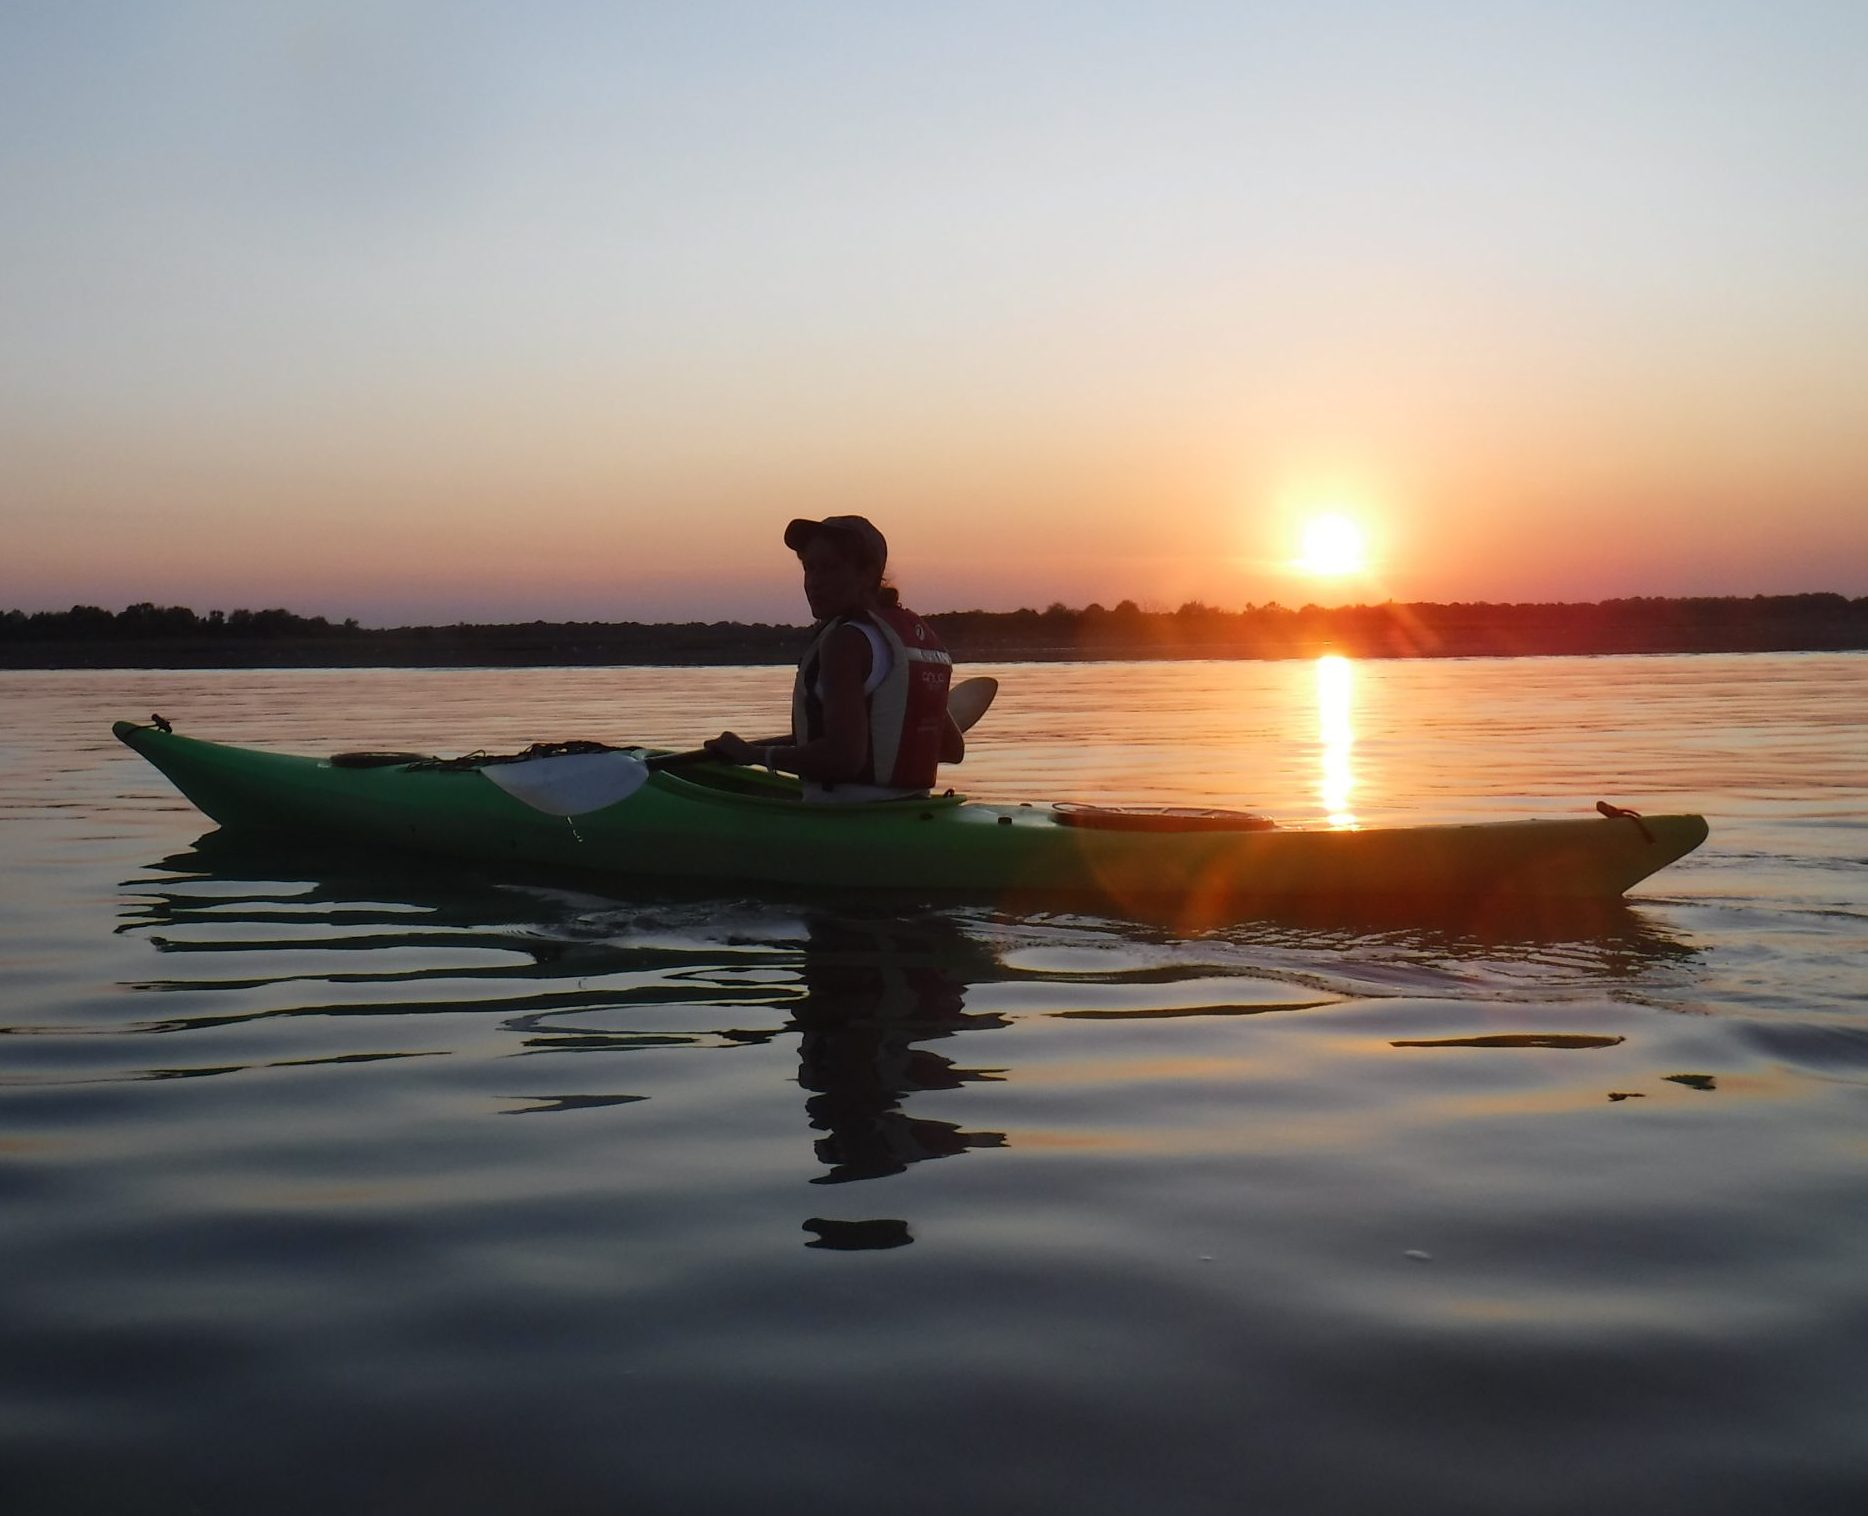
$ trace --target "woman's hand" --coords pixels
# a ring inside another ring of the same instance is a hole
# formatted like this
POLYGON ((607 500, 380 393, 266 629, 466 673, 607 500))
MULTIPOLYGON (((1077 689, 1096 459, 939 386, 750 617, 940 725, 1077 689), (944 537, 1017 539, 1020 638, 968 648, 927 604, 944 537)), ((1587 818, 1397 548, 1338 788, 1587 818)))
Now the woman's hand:
POLYGON ((743 765, 754 765, 760 762, 758 750, 731 730, 727 731, 704 743, 704 747, 710 752, 731 763, 743 765))

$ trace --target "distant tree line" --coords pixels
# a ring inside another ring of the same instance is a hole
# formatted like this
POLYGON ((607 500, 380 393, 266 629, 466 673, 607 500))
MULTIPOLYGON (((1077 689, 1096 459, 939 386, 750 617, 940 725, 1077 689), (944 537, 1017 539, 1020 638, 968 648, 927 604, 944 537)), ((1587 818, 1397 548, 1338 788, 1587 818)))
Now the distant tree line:
MULTIPOLYGON (((928 616, 958 659, 976 661, 1171 658, 1403 657, 1868 649, 1868 599, 1818 593, 1783 596, 1619 599, 1592 603, 1404 603, 1290 609, 1276 603, 1230 611, 1191 601, 1172 611, 1144 610, 1134 602, 1007 612, 961 611, 928 616)), ((759 623, 534 622, 369 629, 278 609, 206 613, 143 602, 116 613, 88 605, 60 612, 0 613, 0 666, 478 666, 748 664, 789 662, 797 656, 806 635, 802 627, 759 623)))
POLYGON ((1229 611, 1190 601, 1172 612, 1150 612, 1126 600, 1109 610, 1095 603, 1079 611, 1056 603, 1044 611, 964 612, 930 617, 950 646, 978 657, 1178 657, 1259 658, 1315 656, 1329 651, 1357 657, 1393 657, 1868 649, 1868 599, 1814 593, 1782 596, 1673 598, 1640 597, 1589 603, 1386 603, 1327 608, 1311 604, 1293 610, 1276 603, 1229 611))
POLYGON ((96 606, 78 605, 67 611, 25 613, 14 608, 0 615, 0 639, 9 642, 106 640, 129 641, 170 638, 211 638, 258 639, 363 634, 354 617, 336 625, 322 616, 305 618, 283 609, 221 611, 215 608, 203 616, 184 606, 161 606, 141 601, 117 613, 96 606))

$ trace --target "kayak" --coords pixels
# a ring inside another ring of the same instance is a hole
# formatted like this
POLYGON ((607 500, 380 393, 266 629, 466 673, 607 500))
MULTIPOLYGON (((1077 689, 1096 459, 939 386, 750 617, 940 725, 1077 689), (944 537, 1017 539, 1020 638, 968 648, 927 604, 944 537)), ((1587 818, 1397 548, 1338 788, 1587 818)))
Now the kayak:
POLYGON ((1081 903, 1180 921, 1243 919, 1292 907, 1473 901, 1563 906, 1606 902, 1700 845, 1709 829, 1698 815, 1639 815, 1604 805, 1587 818, 1359 828, 1285 827, 1239 811, 975 802, 956 794, 839 805, 805 804, 796 779, 711 760, 656 767, 657 750, 574 745, 598 751, 524 758, 436 760, 413 754, 293 756, 208 742, 153 725, 117 722, 114 735, 160 770, 202 812, 229 830, 298 833, 351 845, 556 869, 746 885, 953 893, 1024 907, 1081 903), (640 770, 626 797, 573 813, 538 794, 560 770, 587 792, 591 774, 607 762, 640 770))

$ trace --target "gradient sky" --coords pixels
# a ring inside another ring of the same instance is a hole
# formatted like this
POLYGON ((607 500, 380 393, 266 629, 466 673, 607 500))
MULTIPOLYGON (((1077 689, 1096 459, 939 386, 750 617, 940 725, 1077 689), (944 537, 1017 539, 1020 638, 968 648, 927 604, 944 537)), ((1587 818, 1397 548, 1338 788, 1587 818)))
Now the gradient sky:
POLYGON ((1595 599, 1626 594, 1868 592, 1868 3, 1020 3, 300 3, 0 0, 0 606, 272 605, 377 623, 464 619, 805 619, 781 524, 792 514, 864 510, 890 535, 903 594, 921 610, 1108 602, 1595 599), (1375 561, 1353 579, 1308 579, 1290 567, 1303 518, 1329 507, 1361 520, 1375 561))

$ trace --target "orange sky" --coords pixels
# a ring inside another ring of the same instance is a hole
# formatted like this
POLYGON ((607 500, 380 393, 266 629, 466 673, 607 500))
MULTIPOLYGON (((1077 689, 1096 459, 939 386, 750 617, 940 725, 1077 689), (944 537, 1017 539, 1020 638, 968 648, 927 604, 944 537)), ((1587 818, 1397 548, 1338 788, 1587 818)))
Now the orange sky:
POLYGON ((603 16, 555 4, 490 18, 440 6, 288 5, 254 15, 186 3, 112 22, 61 8, 0 18, 0 175, 13 274, 0 294, 1 606, 272 604, 375 623, 436 619, 802 617, 779 529, 791 514, 863 510, 889 533, 904 594, 924 610, 1070 603, 1586 599, 1628 594, 1868 592, 1868 107, 1847 66, 1868 44, 1868 11, 1844 6, 1563 7, 1321 5, 1287 17, 1226 6, 950 8, 918 16, 844 4, 603 16), (1303 521, 1327 509, 1359 522, 1370 545, 1366 571, 1332 580, 1293 569, 1303 521))

